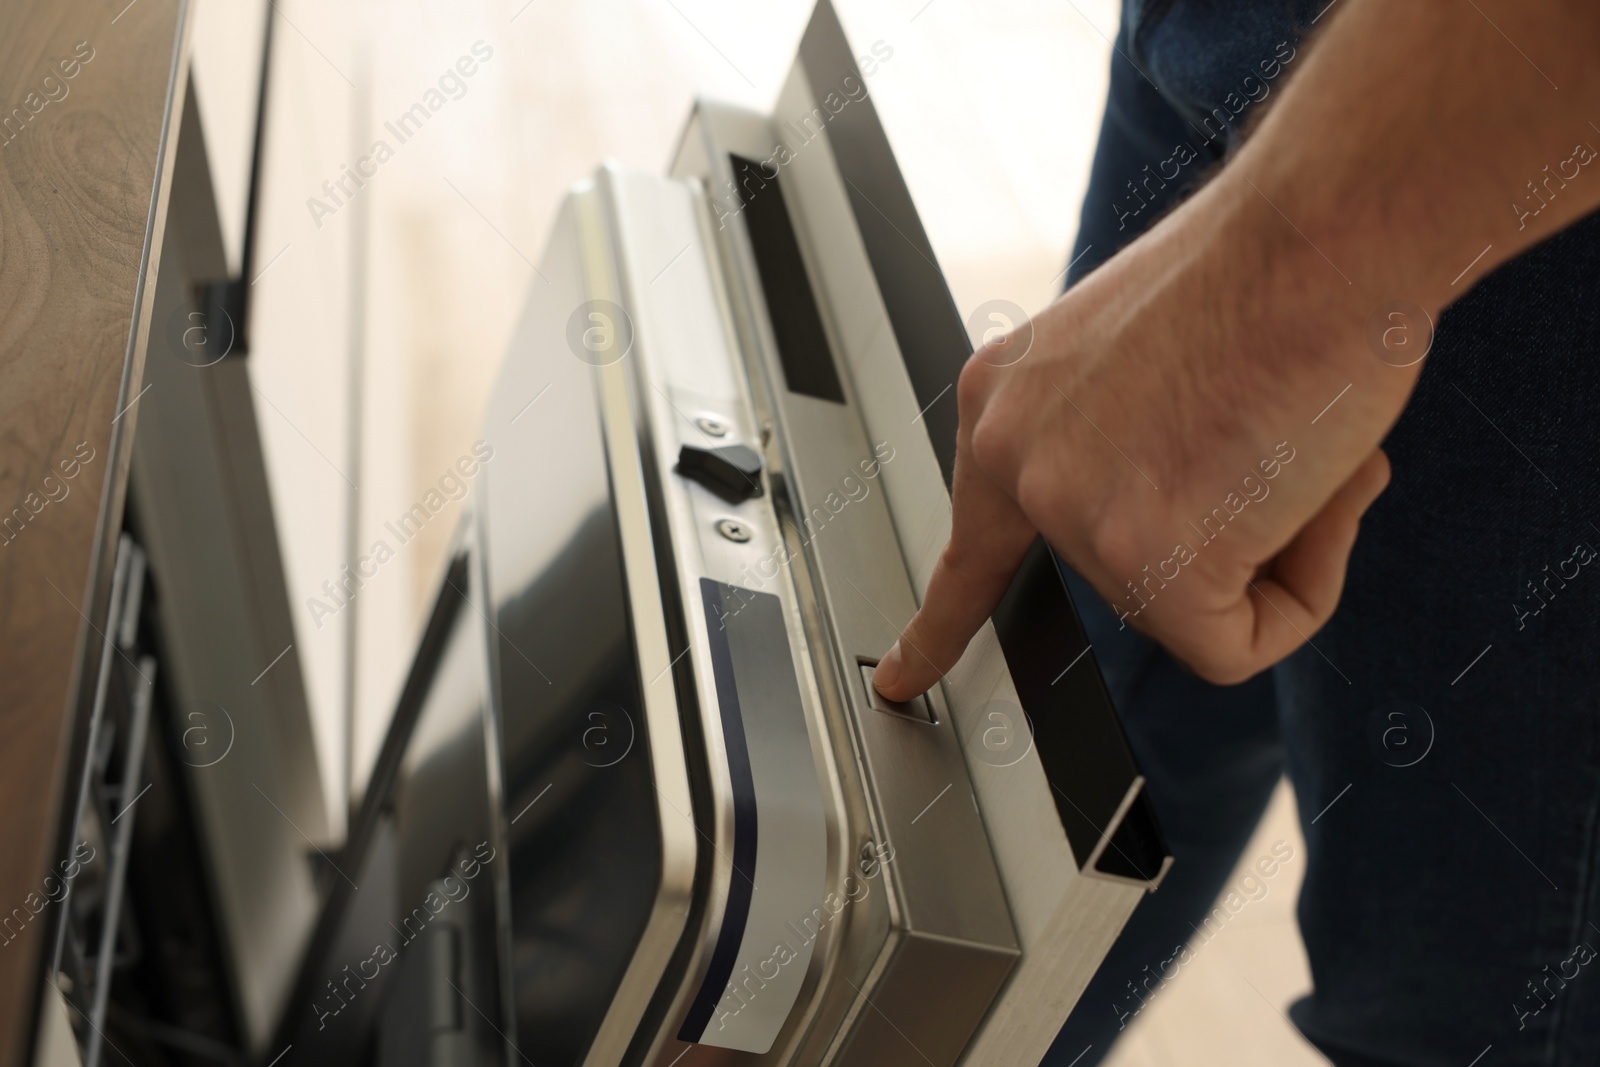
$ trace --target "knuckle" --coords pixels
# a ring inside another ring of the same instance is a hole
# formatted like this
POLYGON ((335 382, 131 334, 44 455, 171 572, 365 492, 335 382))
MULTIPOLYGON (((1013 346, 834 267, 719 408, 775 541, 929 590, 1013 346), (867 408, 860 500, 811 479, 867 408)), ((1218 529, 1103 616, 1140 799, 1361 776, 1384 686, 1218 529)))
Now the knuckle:
POLYGON ((1075 502, 1080 499, 1076 483, 1039 463, 1025 462, 1015 474, 1015 497, 1018 507, 1037 526, 1059 527, 1073 515, 1075 502))
POLYGON ((976 353, 967 359, 958 378, 957 387, 957 396, 958 404, 962 412, 977 411, 983 407, 991 387, 995 368, 983 360, 976 353))
POLYGON ((1104 570, 1118 581, 1130 580, 1137 575, 1146 562, 1142 541, 1126 515, 1114 508, 1107 508, 1088 522, 1087 534, 1088 548, 1094 559, 1104 570))
POLYGON ((991 413, 985 413, 972 427, 972 451, 979 468, 990 475, 999 468, 1010 451, 1009 429, 1002 420, 993 417, 991 413))

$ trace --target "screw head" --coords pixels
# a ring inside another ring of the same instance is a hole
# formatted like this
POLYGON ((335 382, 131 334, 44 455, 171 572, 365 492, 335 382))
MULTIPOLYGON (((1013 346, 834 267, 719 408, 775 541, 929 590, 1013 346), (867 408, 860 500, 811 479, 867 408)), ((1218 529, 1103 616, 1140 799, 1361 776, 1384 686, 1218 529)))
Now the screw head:
POLYGON ((752 533, 749 527, 741 521, 729 518, 725 518, 717 521, 716 528, 721 535, 732 542, 743 543, 750 541, 752 533))
POLYGON ((729 433, 729 425, 715 416, 707 415, 702 415, 695 420, 695 424, 700 431, 710 437, 721 438, 729 433))

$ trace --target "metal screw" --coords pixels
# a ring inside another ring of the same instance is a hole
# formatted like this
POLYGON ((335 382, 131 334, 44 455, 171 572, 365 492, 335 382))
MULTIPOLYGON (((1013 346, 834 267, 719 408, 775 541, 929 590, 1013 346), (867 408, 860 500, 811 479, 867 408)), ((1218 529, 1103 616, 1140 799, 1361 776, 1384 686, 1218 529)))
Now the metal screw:
POLYGON ((721 420, 713 416, 703 414, 694 421, 700 431, 709 436, 719 438, 726 436, 729 431, 729 426, 721 420))
POLYGON ((750 528, 740 521, 728 518, 717 521, 716 528, 721 535, 731 541, 739 543, 748 542, 752 536, 750 528))

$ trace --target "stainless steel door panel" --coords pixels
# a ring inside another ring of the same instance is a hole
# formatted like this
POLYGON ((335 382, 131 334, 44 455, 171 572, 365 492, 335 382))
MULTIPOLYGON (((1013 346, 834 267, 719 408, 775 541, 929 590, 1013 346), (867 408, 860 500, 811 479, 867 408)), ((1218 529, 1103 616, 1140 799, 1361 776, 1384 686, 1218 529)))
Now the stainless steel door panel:
MULTIPOLYGON (((831 1054, 841 1062, 955 1062, 1017 956, 1016 938, 955 730, 938 692, 931 696, 937 722, 916 722, 872 710, 859 666, 887 649, 915 608, 915 599, 877 477, 895 455, 868 441, 847 380, 838 379, 843 402, 798 393, 789 387, 797 368, 773 332, 772 288, 763 285, 759 250, 750 245, 751 211, 781 205, 782 178, 766 180, 739 215, 719 211, 721 244, 753 381, 761 384, 796 531, 828 641, 812 655, 828 660, 824 676, 845 714, 864 776, 873 837, 892 850, 893 860, 882 869, 891 915, 871 971, 851 983, 861 998, 914 1007, 923 1038, 910 1042, 891 1018, 863 1003, 853 1004, 831 1054)), ((703 105, 680 154, 679 174, 697 165, 709 190, 745 189, 733 168, 734 157, 765 158, 774 142, 771 128, 759 116, 703 105)), ((831 361, 839 343, 826 303, 819 309, 825 350, 812 357, 831 361)), ((813 393, 828 395, 824 373, 807 382, 813 393)), ((800 283, 816 289, 808 258, 799 275, 800 283)), ((771 211, 756 225, 789 224, 771 211)))
POLYGON ((491 405, 485 435, 495 454, 478 489, 493 649, 491 682, 503 768, 511 881, 510 974, 518 1045, 547 1063, 608 1065, 620 1063, 684 926, 698 853, 678 711, 671 686, 651 686, 671 665, 639 455, 622 368, 605 349, 567 348, 568 327, 609 329, 586 318, 616 306, 617 295, 598 196, 591 185, 568 198, 547 254, 491 405))
MULTIPOLYGON (((468 620, 486 647, 485 782, 496 844, 505 1056, 557 1067, 671 1066, 684 1059, 745 1067, 945 1067, 1036 1062, 1127 916, 1167 863, 1142 787, 1047 549, 1037 545, 1003 607, 940 686, 907 707, 888 706, 871 691, 871 670, 913 614, 948 529, 954 378, 967 343, 867 94, 823 111, 817 87, 861 78, 831 7, 822 0, 773 116, 698 104, 668 178, 607 165, 564 202, 489 408, 469 531, 453 573, 474 575, 468 620), (810 114, 816 129, 799 139, 789 114, 810 114), (1035 736, 1023 707, 1050 712, 1035 736)), ((406 970, 412 998, 458 957, 442 941, 406 970)), ((392 839, 410 841, 427 822, 420 800, 408 806, 392 839)), ((398 728, 385 750, 429 743, 430 731, 398 728)), ((437 684, 425 663, 407 692, 437 684)))
POLYGON ((760 443, 701 210, 699 193, 687 183, 609 167, 599 178, 615 218, 616 254, 637 341, 628 366, 634 381, 644 455, 659 488, 659 536, 674 569, 685 621, 683 659, 693 674, 692 695, 680 701, 706 740, 708 791, 718 842, 701 929, 691 937, 684 977, 655 1041, 653 1055, 681 1055, 684 1041, 771 1055, 778 1060, 812 1012, 791 1009, 817 982, 834 932, 812 918, 851 861, 840 842, 840 799, 792 585, 778 560, 782 544, 766 486, 751 483, 755 498, 731 503, 674 470, 682 447, 760 443), (740 525, 737 540, 718 531, 729 520, 740 525), (753 849, 753 872, 740 852, 753 849))

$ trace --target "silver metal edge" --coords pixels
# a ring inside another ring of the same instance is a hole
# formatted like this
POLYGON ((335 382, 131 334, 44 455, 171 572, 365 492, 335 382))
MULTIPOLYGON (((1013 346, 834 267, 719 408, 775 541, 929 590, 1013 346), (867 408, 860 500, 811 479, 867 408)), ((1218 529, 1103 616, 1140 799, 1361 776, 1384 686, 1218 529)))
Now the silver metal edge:
MULTIPOLYGON (((820 697, 846 815, 840 838, 847 851, 854 840, 881 841, 885 838, 867 785, 868 773, 835 660, 832 633, 816 593, 817 585, 789 500, 787 482, 791 461, 784 436, 771 431, 777 420, 772 408, 773 385, 767 360, 751 345, 759 330, 754 311, 736 281, 754 270, 748 251, 732 239, 732 231, 723 226, 712 233, 731 318, 743 353, 752 402, 764 428, 764 451, 781 530, 792 556, 788 569, 797 600, 814 681, 820 697)), ((795 1033, 783 1062, 833 1063, 866 1003, 845 972, 852 971, 869 989, 886 966, 901 937, 895 892, 890 887, 834 931, 834 940, 817 976, 817 991, 806 1028, 795 1033)), ((672 173, 712 184, 729 178, 724 157, 731 142, 749 141, 749 131, 737 127, 767 130, 767 117, 702 99, 697 102, 675 161, 672 173)), ((705 214, 709 222, 714 191, 708 188, 705 214)))
MULTIPOLYGON (((762 381, 770 403, 792 416, 796 400, 783 388, 773 340, 765 316, 752 310, 761 306, 752 252, 737 225, 725 230, 722 245, 730 261, 729 272, 739 284, 729 292, 746 305, 751 326, 752 380, 762 381)), ((766 157, 775 142, 770 117, 730 107, 702 102, 698 111, 706 128, 708 177, 714 188, 731 186, 732 173, 725 155, 731 150, 755 159, 766 157)), ((869 725, 860 718, 864 696, 843 696, 860 683, 855 662, 840 660, 845 643, 837 630, 837 619, 826 609, 822 614, 828 637, 824 644, 831 669, 826 675, 850 711, 846 717, 861 780, 869 783, 867 809, 874 840, 892 842, 882 813, 877 773, 867 769, 865 728, 869 725)), ((890 913, 888 930, 862 986, 851 985, 857 999, 845 1015, 825 1057, 831 1061, 846 1049, 851 1031, 877 981, 891 970, 901 939, 921 935, 908 911, 898 869, 888 864, 884 876, 890 913)), ((815 289, 824 327, 837 354, 843 354, 826 291, 815 289)), ((797 460, 790 446, 784 416, 779 414, 774 437, 787 470, 795 471, 797 460)), ((1019 952, 1005 897, 996 873, 996 903, 1010 932, 1011 946, 1000 950, 1015 957, 1019 952)), ((958 753, 949 772, 963 783, 962 792, 971 792, 965 759, 958 753)), ((800 224, 795 227, 811 271, 815 269, 814 255, 807 247, 809 236, 800 224)), ((860 420, 848 374, 842 378, 848 405, 860 420)), ((942 939, 983 951, 999 948, 954 938, 942 939)), ((948 719, 940 692, 930 695, 941 719, 948 719)), ((823 602, 830 602, 836 591, 825 583, 818 589, 823 602)), ((816 562, 809 548, 803 558, 814 578, 816 562)), ((804 78, 798 68, 790 78, 804 78)))
POLYGON ((1172 864, 1173 858, 1169 855, 1164 858, 1161 868, 1153 879, 1143 879, 1107 873, 1096 869, 1096 865, 1108 847, 1112 847, 1112 839, 1145 785, 1145 777, 1141 774, 1135 777, 1107 826, 1103 830, 1098 841, 1080 872, 1084 876, 1102 880, 1138 886, 1153 892, 1158 888, 1172 864))
MULTIPOLYGON (((487 557, 487 494, 475 487, 457 529, 450 557, 462 551, 468 552, 466 599, 477 611, 457 619, 457 625, 473 626, 482 637, 484 694, 481 715, 486 766, 485 781, 488 794, 488 824, 498 856, 511 857, 509 824, 506 818, 500 708, 498 699, 499 643, 489 634, 491 611, 487 557)), ((518 1036, 511 962, 513 946, 509 863, 497 864, 492 872, 495 922, 496 970, 500 980, 499 998, 506 1062, 514 1062, 521 1054, 516 1045, 518 1036)))
MULTIPOLYGON (((624 367, 613 362, 593 374, 601 415, 639 672, 654 782, 659 799, 682 815, 692 810, 692 804, 676 700, 671 694, 652 690, 647 681, 668 669, 671 663, 659 577, 654 554, 642 467, 624 367)), ((657 897, 636 951, 583 1063, 587 1067, 609 1067, 622 1061, 682 932, 691 902, 698 844, 691 819, 671 819, 658 808, 662 862, 657 897)), ((598 192, 592 187, 573 196, 586 290, 591 298, 619 302, 619 285, 611 266, 617 247, 607 227, 598 192)))
MULTIPOLYGON (((732 872, 728 847, 732 822, 732 796, 709 648, 704 639, 710 628, 700 598, 685 592, 683 606, 699 706, 697 710, 709 747, 717 847, 712 884, 694 950, 660 1028, 643 1060, 676 1059, 687 1046, 675 1038, 687 1010, 702 982, 715 944, 732 872)), ((673 472, 677 436, 671 431, 677 419, 686 417, 665 392, 675 386, 654 361, 636 301, 635 323, 634 373, 642 379, 638 392, 656 475, 661 480, 668 513, 663 518, 672 544, 681 590, 695 590, 701 577, 732 581, 733 576, 714 574, 701 549, 699 527, 705 525, 689 489, 673 472)), ((823 812, 826 834, 827 884, 834 884, 851 860, 842 832, 845 806, 829 736, 792 576, 782 568, 770 587, 782 604, 820 783, 824 786, 823 812)), ((738 391, 737 410, 721 413, 730 417, 737 437, 759 446, 762 432, 740 354, 740 347, 702 185, 697 180, 660 179, 687 182, 719 321, 737 364, 730 369, 738 391)), ((786 1063, 820 1008, 813 995, 834 959, 834 927, 830 927, 816 943, 794 1007, 770 1051, 759 1056, 762 1063, 786 1063)), ((782 533, 768 495, 740 506, 716 508, 756 526, 763 542, 781 543, 782 533)), ((613 196, 621 171, 609 166, 602 187, 609 187, 613 196)))
MULTIPOLYGON (((650 362, 650 338, 642 336, 636 312, 629 312, 634 321, 634 346, 622 363, 632 365, 639 405, 638 430, 646 460, 655 466, 647 475, 661 481, 668 512, 658 518, 671 542, 686 632, 690 638, 688 657, 697 696, 697 707, 679 709, 682 715, 695 715, 706 742, 712 826, 710 873, 696 944, 666 1014, 664 1024, 652 1038, 644 1062, 650 1062, 662 1048, 673 1043, 686 1010, 702 982, 719 934, 733 874, 731 852, 734 800, 709 648, 698 636, 705 634, 706 622, 697 583, 705 568, 680 495, 671 492, 670 473, 662 471, 664 434, 663 423, 672 417, 657 410, 664 399, 654 391, 659 384, 650 362)), ((595 176, 596 187, 602 191, 611 219, 616 220, 616 167, 607 163, 595 176)), ((627 294, 626 270, 618 259, 619 287, 627 294)), ((621 256, 627 256, 626 241, 619 229, 615 237, 621 256)), ((616 301, 626 308, 638 308, 630 292, 628 302, 616 301)), ((656 680, 672 682, 669 671, 656 680)))

